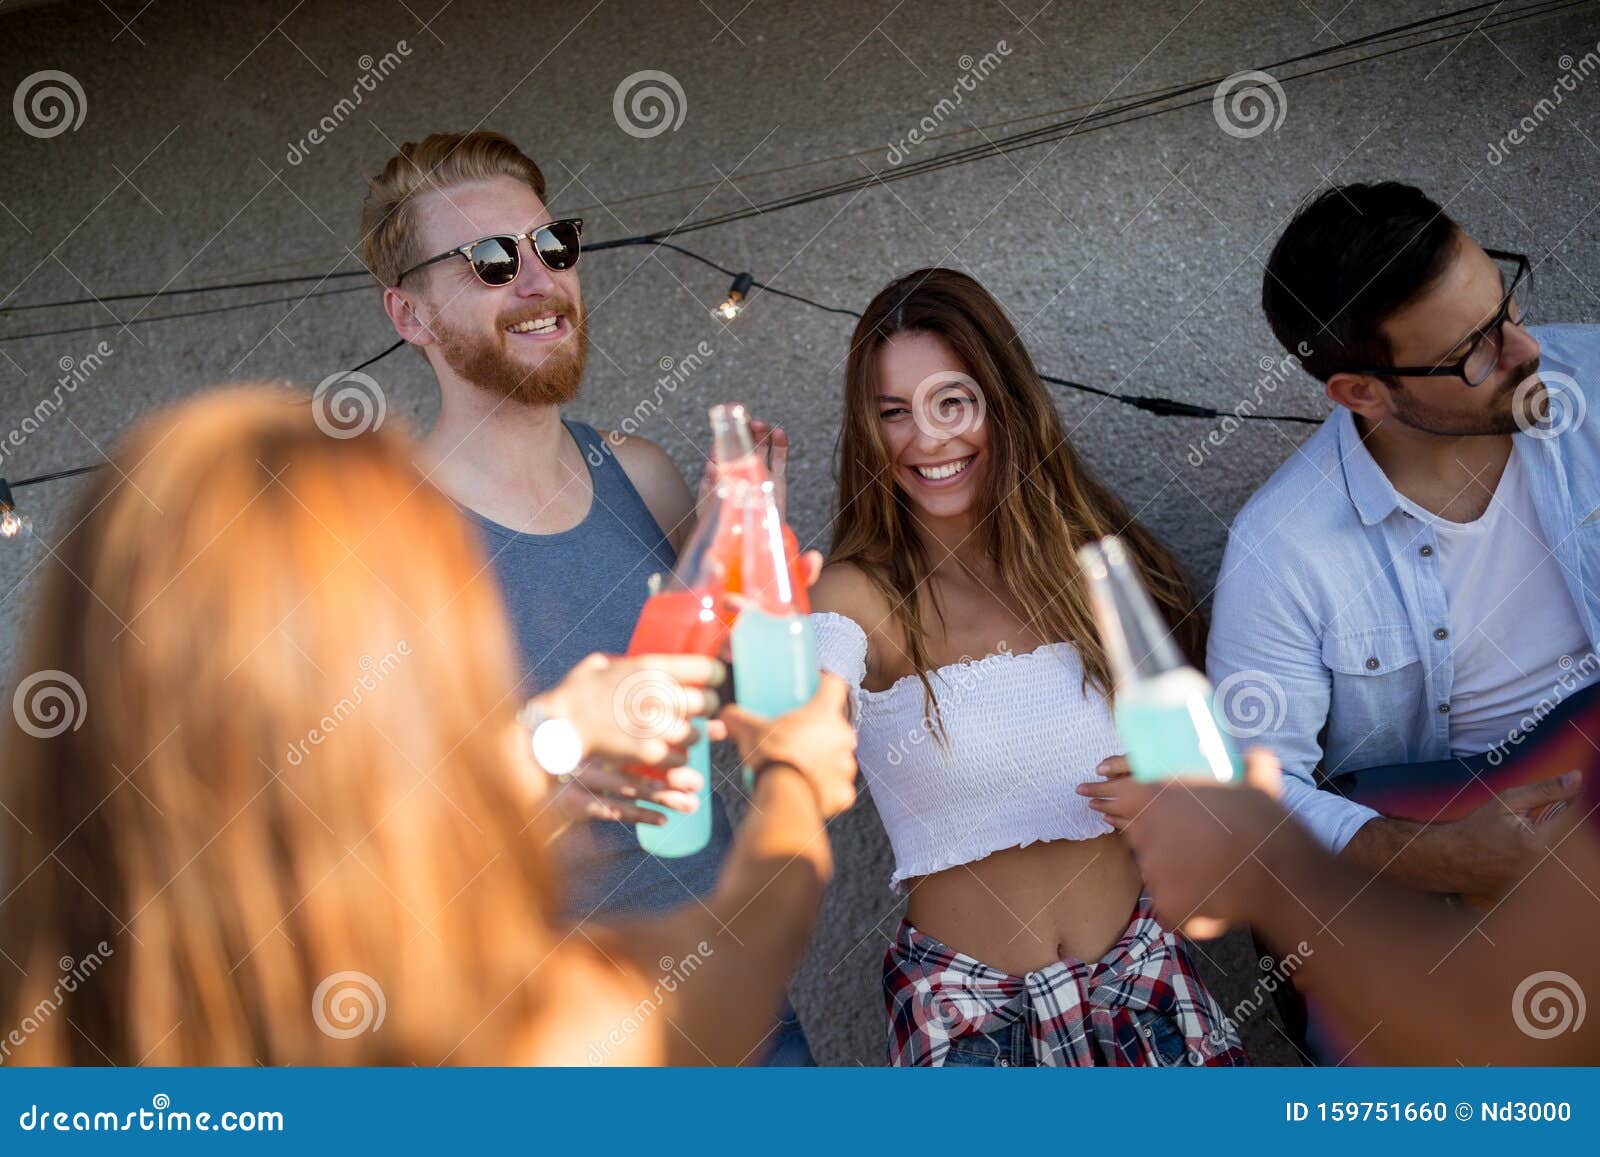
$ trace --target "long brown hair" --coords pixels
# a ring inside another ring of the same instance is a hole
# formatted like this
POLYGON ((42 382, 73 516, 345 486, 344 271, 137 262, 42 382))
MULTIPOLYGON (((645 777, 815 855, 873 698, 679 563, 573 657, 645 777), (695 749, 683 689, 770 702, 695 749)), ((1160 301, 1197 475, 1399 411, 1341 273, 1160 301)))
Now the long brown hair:
POLYGON ((391 428, 338 439, 322 433, 304 396, 262 386, 207 395, 139 426, 88 489, 47 573, 8 733, 0 789, 6 850, 0 884, 0 1030, 6 1062, 116 1064, 398 1064, 508 1059, 539 1005, 527 975, 555 942, 545 918, 553 905, 533 800, 519 789, 513 762, 514 669, 503 609, 469 527, 412 466, 405 440, 391 428))
POLYGON ((949 344, 981 391, 989 437, 988 467, 975 512, 990 558, 1032 626, 1047 640, 1070 642, 1080 654, 1087 684, 1109 696, 1112 680, 1074 552, 1085 543, 1115 532, 1125 541, 1182 650, 1197 663, 1203 651, 1204 630, 1187 578, 1171 553, 1131 516, 1125 505, 1091 473, 1073 449, 1033 361, 999 303, 973 278, 955 270, 929 267, 893 281, 872 300, 854 330, 846 368, 832 560, 858 566, 890 604, 935 720, 938 706, 930 681, 925 610, 941 613, 936 600, 922 595, 931 567, 908 502, 895 483, 878 418, 879 354, 892 335, 912 332, 934 334, 949 344))

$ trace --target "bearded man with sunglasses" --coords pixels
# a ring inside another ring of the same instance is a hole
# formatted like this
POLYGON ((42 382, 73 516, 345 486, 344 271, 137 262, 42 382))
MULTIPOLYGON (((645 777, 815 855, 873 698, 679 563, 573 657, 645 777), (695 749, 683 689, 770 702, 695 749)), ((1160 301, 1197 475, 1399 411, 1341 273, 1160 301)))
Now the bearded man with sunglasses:
POLYGON ((1505 786, 1462 815, 1461 807, 1525 732, 1600 673, 1600 418, 1594 413, 1600 368, 1600 326, 1554 325, 1529 329, 1533 269, 1525 256, 1480 247, 1419 189, 1392 182, 1332 188, 1300 211, 1279 239, 1266 265, 1261 302, 1276 337, 1324 387, 1336 410, 1247 503, 1232 526, 1215 600, 1207 663, 1234 732, 1278 752, 1285 770, 1284 802, 1327 847, 1360 866, 1426 892, 1502 896, 1529 873, 1560 824, 1550 822, 1582 787, 1575 776, 1505 786), (1399 798, 1388 788, 1429 780, 1437 783, 1428 806, 1402 819, 1356 800, 1399 798), (1325 782, 1353 781, 1348 794, 1316 789, 1319 767, 1325 782))
MULTIPOLYGON (((625 653, 647 594, 650 574, 670 571, 695 522, 692 494, 667 454, 653 442, 563 419, 561 407, 578 397, 588 350, 588 323, 577 268, 582 246, 582 221, 550 213, 541 169, 508 139, 495 132, 435 134, 404 146, 370 182, 362 214, 362 256, 383 290, 384 307, 398 335, 421 353, 439 382, 439 416, 417 450, 428 476, 481 529, 516 632, 529 694, 552 688, 589 655, 625 653)), ((633 825, 661 820, 640 801, 689 811, 702 781, 694 770, 679 765, 660 782, 596 764, 566 766, 554 796, 564 814, 591 819, 564 838, 571 919, 660 911, 692 902, 712 890, 732 838, 722 803, 713 793, 713 835, 703 851, 668 862, 641 849, 633 825)), ((768 1064, 813 1064, 793 1010, 785 1006, 765 1059, 768 1064)), ((781 488, 787 442, 777 428, 752 422, 781 488)), ((609 707, 624 712, 619 694, 609 707)), ((607 705, 585 704, 590 715, 607 705)))

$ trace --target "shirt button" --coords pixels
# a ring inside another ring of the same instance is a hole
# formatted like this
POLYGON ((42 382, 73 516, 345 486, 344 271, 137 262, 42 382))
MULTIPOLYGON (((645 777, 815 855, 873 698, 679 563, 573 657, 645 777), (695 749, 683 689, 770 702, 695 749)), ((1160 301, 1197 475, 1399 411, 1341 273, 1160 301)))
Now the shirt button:
POLYGON ((1368 670, 1376 670, 1380 667, 1380 663, 1379 659, 1375 657, 1370 657, 1365 661, 1365 665, 1368 670))
POLYGON ((1438 704, 1438 710, 1440 714, 1449 714, 1451 709, 1449 702, 1438 704))
POLYGON ((1439 640, 1443 640, 1447 638, 1450 632, 1445 628, 1441 627, 1434 630, 1434 637, 1439 640))
POLYGON ((1423 545, 1419 550, 1419 554, 1423 557, 1431 557, 1433 553, 1433 549, 1431 545, 1423 545))

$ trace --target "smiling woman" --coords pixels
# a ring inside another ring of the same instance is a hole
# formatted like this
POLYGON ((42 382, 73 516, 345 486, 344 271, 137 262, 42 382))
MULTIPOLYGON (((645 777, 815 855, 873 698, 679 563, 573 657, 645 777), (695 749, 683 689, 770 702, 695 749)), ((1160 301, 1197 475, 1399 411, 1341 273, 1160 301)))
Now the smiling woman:
POLYGON ((1110 714, 1107 665, 1072 555, 1078 546, 1113 532, 1123 537, 1184 650, 1197 657, 1203 635, 1185 579, 1171 556, 1079 462, 1030 358, 998 303, 970 276, 929 268, 892 282, 867 308, 853 338, 847 366, 835 551, 812 600, 822 664, 852 682, 861 763, 895 851, 894 888, 910 888, 909 910, 884 964, 892 1064, 1240 1064, 1245 1060, 1236 1035, 1196 977, 1182 942, 1155 922, 1124 841, 1072 791, 1120 747, 1110 714))

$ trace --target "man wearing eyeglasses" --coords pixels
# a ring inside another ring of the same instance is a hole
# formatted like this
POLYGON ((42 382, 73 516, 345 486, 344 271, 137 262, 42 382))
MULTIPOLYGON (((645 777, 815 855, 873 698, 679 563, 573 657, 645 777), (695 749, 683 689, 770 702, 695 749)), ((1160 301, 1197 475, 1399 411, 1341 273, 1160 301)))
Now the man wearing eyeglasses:
MULTIPOLYGON (((497 133, 436 134, 404 146, 369 183, 362 215, 362 257, 383 288, 384 306, 397 334, 422 355, 439 382, 441 409, 417 453, 430 479, 480 527, 515 628, 529 694, 555 687, 585 656, 626 653, 653 573, 670 571, 693 526, 695 502, 668 455, 656 443, 564 419, 560 408, 578 397, 588 351, 588 322, 577 269, 582 246, 582 222, 549 212, 543 173, 514 143, 497 133)), ((674 767, 661 781, 571 760, 554 795, 561 812, 594 820, 562 844, 568 854, 568 914, 575 919, 659 911, 692 902, 712 890, 732 839, 722 802, 713 794, 712 837, 702 851, 668 862, 641 849, 633 825, 661 821, 641 800, 684 811, 694 808, 701 777, 688 767, 674 767)), ((768 1064, 812 1064, 809 1048, 791 1009, 786 1008, 770 1042, 768 1064)), ((781 486, 786 444, 780 430, 752 422, 781 486)), ((540 758, 540 725, 530 720, 535 758, 540 758)))
POLYGON ((1582 786, 1568 778, 1516 785, 1458 816, 1451 806, 1464 789, 1564 699, 1600 675, 1600 414, 1588 418, 1600 375, 1600 326, 1529 326, 1533 271, 1526 257, 1481 247, 1417 188, 1391 182, 1333 188, 1305 207, 1287 227, 1267 262, 1261 302, 1275 335, 1323 385, 1337 409, 1243 507, 1231 530, 1215 600, 1207 664, 1234 733, 1276 750, 1285 765, 1284 801, 1325 845, 1361 866, 1425 891, 1495 897, 1515 886, 1532 868, 1552 830, 1544 826, 1582 786), (1316 786, 1316 771, 1335 783, 1349 772, 1380 798, 1421 764, 1435 764, 1447 786, 1421 814, 1404 820, 1316 786))

